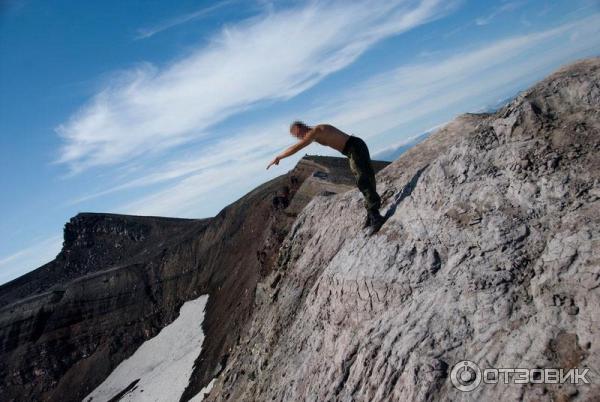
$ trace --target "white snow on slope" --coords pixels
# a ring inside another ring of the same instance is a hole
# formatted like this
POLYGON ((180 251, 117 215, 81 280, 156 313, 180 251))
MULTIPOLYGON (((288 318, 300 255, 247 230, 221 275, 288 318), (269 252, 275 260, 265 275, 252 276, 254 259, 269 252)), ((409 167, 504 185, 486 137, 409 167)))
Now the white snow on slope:
POLYGON ((171 324, 164 328, 153 338, 142 344, 129 359, 122 362, 109 376, 106 380, 84 399, 85 402, 106 402, 125 389, 136 380, 140 379, 138 383, 122 397, 119 401, 142 402, 163 402, 178 401, 188 384, 195 360, 200 353, 204 335, 201 326, 204 316, 205 305, 208 299, 206 294, 197 299, 187 302, 181 307, 179 316, 171 324))
POLYGON ((198 394, 188 401, 191 402, 202 402, 206 393, 207 395, 211 390, 217 378, 213 378, 210 383, 205 386, 198 394))

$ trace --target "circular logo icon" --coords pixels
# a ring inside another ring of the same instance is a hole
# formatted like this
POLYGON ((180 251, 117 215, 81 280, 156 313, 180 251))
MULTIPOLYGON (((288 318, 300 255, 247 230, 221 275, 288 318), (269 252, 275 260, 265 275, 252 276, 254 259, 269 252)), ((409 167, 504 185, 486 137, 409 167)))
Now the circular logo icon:
POLYGON ((450 375, 452 384, 459 390, 465 392, 471 391, 478 387, 482 379, 482 374, 477 364, 471 361, 466 360, 458 362, 453 368, 450 375))

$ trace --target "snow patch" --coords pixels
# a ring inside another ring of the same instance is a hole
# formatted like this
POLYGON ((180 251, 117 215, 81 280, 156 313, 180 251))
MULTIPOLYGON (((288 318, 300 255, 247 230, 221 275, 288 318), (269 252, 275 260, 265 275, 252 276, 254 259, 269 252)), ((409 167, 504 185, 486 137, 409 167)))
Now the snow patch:
MULTIPOLYGON (((120 401, 141 402, 161 402, 178 401, 188 384, 192 372, 195 359, 199 356, 204 338, 204 334, 201 327, 204 317, 204 312, 208 296, 204 295, 197 299, 187 302, 181 307, 179 315, 172 323, 164 328, 153 338, 143 343, 130 358, 122 362, 109 376, 106 380, 84 399, 85 402, 101 402, 108 401, 123 392, 120 401)), ((212 381, 207 387, 212 385, 212 381)))
POLYGON ((210 383, 205 386, 197 395, 192 398, 189 402, 202 402, 206 393, 207 395, 211 390, 214 385, 216 378, 213 378, 210 383))

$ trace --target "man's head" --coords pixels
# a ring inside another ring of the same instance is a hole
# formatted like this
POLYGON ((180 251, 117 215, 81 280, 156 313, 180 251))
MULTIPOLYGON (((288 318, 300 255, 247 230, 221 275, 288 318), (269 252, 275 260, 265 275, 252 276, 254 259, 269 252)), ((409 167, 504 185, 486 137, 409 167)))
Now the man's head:
POLYGON ((310 131, 311 127, 305 124, 304 122, 298 120, 293 122, 292 122, 290 126, 290 134, 299 139, 303 139, 307 132, 310 131))

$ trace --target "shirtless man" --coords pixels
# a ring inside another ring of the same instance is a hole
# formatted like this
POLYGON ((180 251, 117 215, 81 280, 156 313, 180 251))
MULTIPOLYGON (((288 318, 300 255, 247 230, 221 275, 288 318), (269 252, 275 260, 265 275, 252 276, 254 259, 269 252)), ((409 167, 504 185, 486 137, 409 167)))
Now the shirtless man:
POLYGON ((381 201, 376 189, 376 183, 374 171, 372 166, 368 148, 364 141, 357 137, 349 135, 329 124, 321 124, 311 127, 300 121, 294 121, 290 126, 290 133, 300 141, 285 150, 270 162, 266 169, 278 164, 280 160, 294 154, 314 141, 322 145, 331 147, 345 155, 349 158, 350 167, 356 179, 358 187, 365 199, 364 205, 367 210, 367 215, 363 228, 370 227, 370 234, 377 232, 385 220, 380 214, 379 209, 381 205, 381 201))

